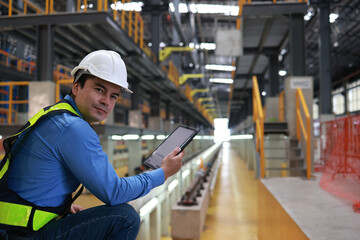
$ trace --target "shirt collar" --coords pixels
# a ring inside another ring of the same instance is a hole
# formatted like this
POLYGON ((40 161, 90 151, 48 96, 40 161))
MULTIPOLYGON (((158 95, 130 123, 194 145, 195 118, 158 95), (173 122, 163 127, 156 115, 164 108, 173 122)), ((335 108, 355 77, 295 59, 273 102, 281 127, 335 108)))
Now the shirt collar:
POLYGON ((68 101, 77 113, 84 119, 84 118, 78 108, 75 101, 74 100, 70 95, 66 95, 64 99, 68 101))

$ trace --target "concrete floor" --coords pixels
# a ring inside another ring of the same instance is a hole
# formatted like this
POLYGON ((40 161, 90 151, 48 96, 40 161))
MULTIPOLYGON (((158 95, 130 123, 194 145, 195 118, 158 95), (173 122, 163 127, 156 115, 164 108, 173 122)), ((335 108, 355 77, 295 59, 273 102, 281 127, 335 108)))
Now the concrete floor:
POLYGON ((305 180, 297 177, 291 178, 270 178, 261 181, 267 188, 301 229, 309 239, 320 240, 353 240, 360 239, 360 214, 353 211, 352 207, 352 203, 334 196, 325 191, 319 186, 319 182, 321 175, 317 174, 315 180, 305 180))
POLYGON ((238 155, 235 150, 231 147, 229 143, 224 143, 223 148, 223 154, 222 163, 214 191, 214 193, 211 198, 209 207, 207 213, 204 230, 201 236, 201 240, 237 239, 246 240, 257 240, 257 225, 258 211, 257 194, 257 182, 254 178, 255 172, 247 170, 245 163, 238 155))

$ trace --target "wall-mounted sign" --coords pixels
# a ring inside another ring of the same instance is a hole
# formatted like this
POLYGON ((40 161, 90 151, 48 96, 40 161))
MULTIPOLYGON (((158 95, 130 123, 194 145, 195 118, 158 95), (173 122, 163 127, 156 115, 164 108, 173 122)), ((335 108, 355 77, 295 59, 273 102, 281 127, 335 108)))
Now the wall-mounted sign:
POLYGON ((311 78, 292 78, 291 81, 291 86, 290 84, 291 89, 298 89, 296 88, 305 89, 309 89, 313 86, 311 85, 312 83, 311 78))

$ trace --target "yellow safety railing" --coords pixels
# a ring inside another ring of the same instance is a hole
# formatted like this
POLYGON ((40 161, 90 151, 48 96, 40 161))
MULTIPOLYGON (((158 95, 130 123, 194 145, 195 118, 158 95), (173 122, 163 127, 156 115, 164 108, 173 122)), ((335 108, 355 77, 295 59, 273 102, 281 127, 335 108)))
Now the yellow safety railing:
POLYGON ((259 152, 260 156, 260 178, 264 178, 265 176, 265 171, 264 150, 264 117, 263 110, 261 102, 260 94, 257 79, 254 75, 252 79, 253 83, 253 120, 256 124, 256 132, 255 130, 256 138, 256 151, 259 152))
POLYGON ((0 1, 0 5, 2 5, 8 8, 8 16, 10 17, 14 14, 12 13, 21 14, 27 14, 29 10, 36 14, 45 13, 45 14, 52 13, 54 12, 53 7, 53 0, 45 0, 45 10, 41 9, 40 7, 36 5, 32 2, 27 0, 22 0, 23 4, 23 9, 22 11, 18 9, 13 8, 13 0, 9 0, 8 3, 4 2, 5 1, 0 1))
POLYGON ((177 87, 179 87, 179 72, 175 65, 171 60, 169 63, 168 77, 174 84, 177 87))
MULTIPOLYGON (((128 36, 133 39, 135 43, 139 45, 142 50, 144 47, 143 33, 144 23, 143 19, 140 13, 135 11, 126 11, 122 8, 121 13, 114 8, 113 11, 113 17, 114 21, 119 21, 120 19, 120 24, 121 28, 125 31, 127 30, 128 36)), ((129 0, 121 0, 122 4, 125 5, 125 3, 131 3, 131 1, 129 0)), ((121 1, 113 1, 115 5, 121 1)))
POLYGON ((21 59, 5 51, 0 49, 0 63, 5 66, 9 68, 13 68, 19 70, 17 71, 26 72, 32 74, 35 70, 36 63, 31 61, 26 61, 28 60, 21 59))
MULTIPOLYGON (((3 109, 2 109, 4 113, 6 113, 7 117, 7 124, 12 124, 13 105, 18 104, 28 104, 28 100, 14 100, 13 97, 13 87, 16 86, 28 86, 30 82, 26 81, 20 81, 18 82, 0 82, 0 86, 5 86, 9 87, 8 100, 2 100, 0 101, 0 105, 8 105, 8 107, 7 109, 3 109), (7 114, 6 111, 6 110, 7 110, 7 114)), ((15 111, 15 122, 17 121, 16 116, 17 116, 15 111)))
POLYGON ((69 86, 73 83, 74 79, 70 78, 66 78, 68 79, 60 79, 56 81, 55 92, 55 102, 61 101, 60 100, 60 89, 61 85, 69 85, 69 86))
POLYGON ((53 73, 55 82, 59 80, 68 79, 72 79, 71 73, 72 69, 60 64, 57 64, 56 69, 53 73))
POLYGON ((150 114, 151 109, 150 108, 148 104, 149 103, 144 102, 141 107, 143 113, 150 114))
POLYGON ((285 121, 285 103, 284 99, 285 95, 283 90, 279 95, 279 121, 285 121))
POLYGON ((302 91, 299 87, 296 91, 296 120, 297 138, 300 143, 301 139, 301 132, 303 136, 306 144, 306 157, 307 169, 306 174, 308 179, 311 178, 311 133, 310 116, 302 91), (301 112, 301 108, 302 109, 305 116, 306 122, 306 129, 305 127, 301 112))

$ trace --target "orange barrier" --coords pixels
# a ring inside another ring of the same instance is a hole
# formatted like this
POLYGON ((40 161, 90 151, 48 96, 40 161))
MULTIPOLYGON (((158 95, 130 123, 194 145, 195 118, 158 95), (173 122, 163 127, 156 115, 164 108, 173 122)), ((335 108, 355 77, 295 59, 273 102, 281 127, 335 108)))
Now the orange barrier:
POLYGON ((330 121, 321 123, 321 129, 326 131, 321 133, 321 146, 326 146, 321 149, 321 158, 324 163, 324 168, 320 182, 320 186, 327 191, 335 195, 346 199, 352 202, 354 211, 360 212, 360 115, 346 117, 330 121))

